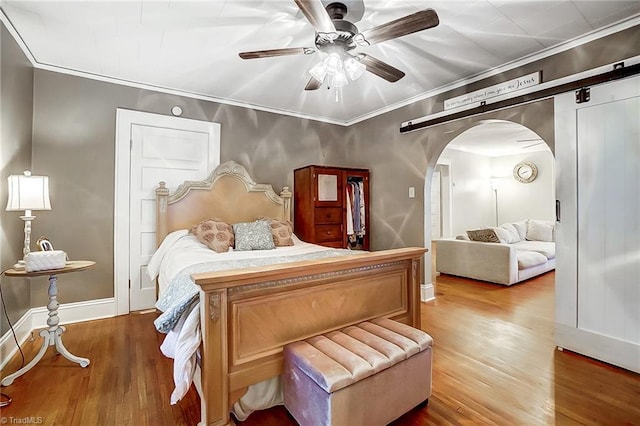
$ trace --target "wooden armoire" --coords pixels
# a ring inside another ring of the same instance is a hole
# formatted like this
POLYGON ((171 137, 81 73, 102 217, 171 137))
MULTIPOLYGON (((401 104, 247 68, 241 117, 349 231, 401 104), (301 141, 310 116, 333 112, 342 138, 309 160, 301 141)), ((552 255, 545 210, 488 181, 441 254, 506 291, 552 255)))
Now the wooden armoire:
POLYGON ((294 170, 294 232, 303 241, 331 247, 369 250, 370 223, 369 206, 369 173, 366 169, 310 165, 294 170))

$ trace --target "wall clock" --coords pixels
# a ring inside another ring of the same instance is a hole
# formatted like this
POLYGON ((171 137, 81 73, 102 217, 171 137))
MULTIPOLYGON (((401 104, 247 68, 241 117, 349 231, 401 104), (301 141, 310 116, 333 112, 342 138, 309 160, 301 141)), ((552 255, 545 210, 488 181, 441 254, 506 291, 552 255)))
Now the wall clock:
POLYGON ((535 180, 537 176, 538 172, 536 165, 534 163, 527 161, 524 161, 517 163, 513 170, 513 175, 516 180, 522 183, 529 183, 535 180))

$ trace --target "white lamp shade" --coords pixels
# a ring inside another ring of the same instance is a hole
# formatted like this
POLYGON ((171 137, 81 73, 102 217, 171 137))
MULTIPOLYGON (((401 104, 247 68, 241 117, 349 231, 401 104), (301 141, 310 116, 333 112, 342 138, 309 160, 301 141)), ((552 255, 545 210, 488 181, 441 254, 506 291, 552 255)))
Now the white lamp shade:
POLYGON ((317 64, 309 70, 309 74, 315 79, 320 82, 323 82, 327 74, 327 67, 324 62, 323 60, 322 62, 321 62, 317 64))
POLYGON ((6 210, 11 211, 40 210, 51 210, 49 194, 49 185, 47 176, 31 176, 29 171, 22 175, 12 175, 8 177, 8 200, 6 210))
POLYGON ((366 69, 366 66, 357 60, 353 58, 348 58, 344 63, 344 67, 351 80, 355 81, 357 79, 362 76, 366 69))
POLYGON ((349 83, 345 74, 341 69, 340 71, 333 74, 329 85, 334 87, 339 88, 343 87, 349 83))

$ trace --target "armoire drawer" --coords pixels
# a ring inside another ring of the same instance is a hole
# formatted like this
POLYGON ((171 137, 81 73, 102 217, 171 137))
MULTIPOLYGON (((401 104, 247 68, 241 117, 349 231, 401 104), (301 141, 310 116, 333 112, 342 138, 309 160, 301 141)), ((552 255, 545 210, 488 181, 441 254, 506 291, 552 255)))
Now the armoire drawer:
POLYGON ((332 241, 322 242, 318 245, 320 245, 333 248, 344 248, 343 243, 341 240, 339 241, 332 241))
POLYGON ((317 242, 338 241, 342 242, 342 225, 316 225, 315 230, 315 238, 317 242))
POLYGON ((315 208, 315 224, 338 224, 342 223, 342 209, 338 207, 339 208, 315 208))

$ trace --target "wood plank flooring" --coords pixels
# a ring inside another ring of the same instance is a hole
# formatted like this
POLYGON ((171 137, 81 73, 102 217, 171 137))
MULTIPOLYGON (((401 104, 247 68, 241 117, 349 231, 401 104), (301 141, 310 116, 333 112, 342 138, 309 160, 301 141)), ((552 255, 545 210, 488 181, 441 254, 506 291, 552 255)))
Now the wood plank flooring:
MULTIPOLYGON (((518 285, 506 287, 448 276, 438 276, 436 282, 437 300, 422 305, 422 328, 434 337, 433 393, 428 406, 415 409, 392 424, 398 425, 640 425, 640 375, 571 353, 556 351, 553 340, 554 276, 552 272, 518 285)), ((176 406, 169 405, 169 396, 173 388, 171 361, 163 357, 158 349, 163 337, 153 329, 154 314, 133 314, 116 318, 69 325, 63 336, 64 343, 73 354, 90 358, 90 366, 84 369, 49 351, 41 363, 2 392, 10 395, 15 401, 0 413, 6 420, 39 417, 44 425, 196 425, 199 419, 199 398, 193 390, 176 406)), ((252 414, 242 425, 281 426, 295 425, 282 406, 252 414)), ((24 344, 27 362, 36 354, 41 340, 36 334, 36 341, 24 344)), ((21 363, 17 355, 4 370, 3 375, 15 371, 21 363)))

